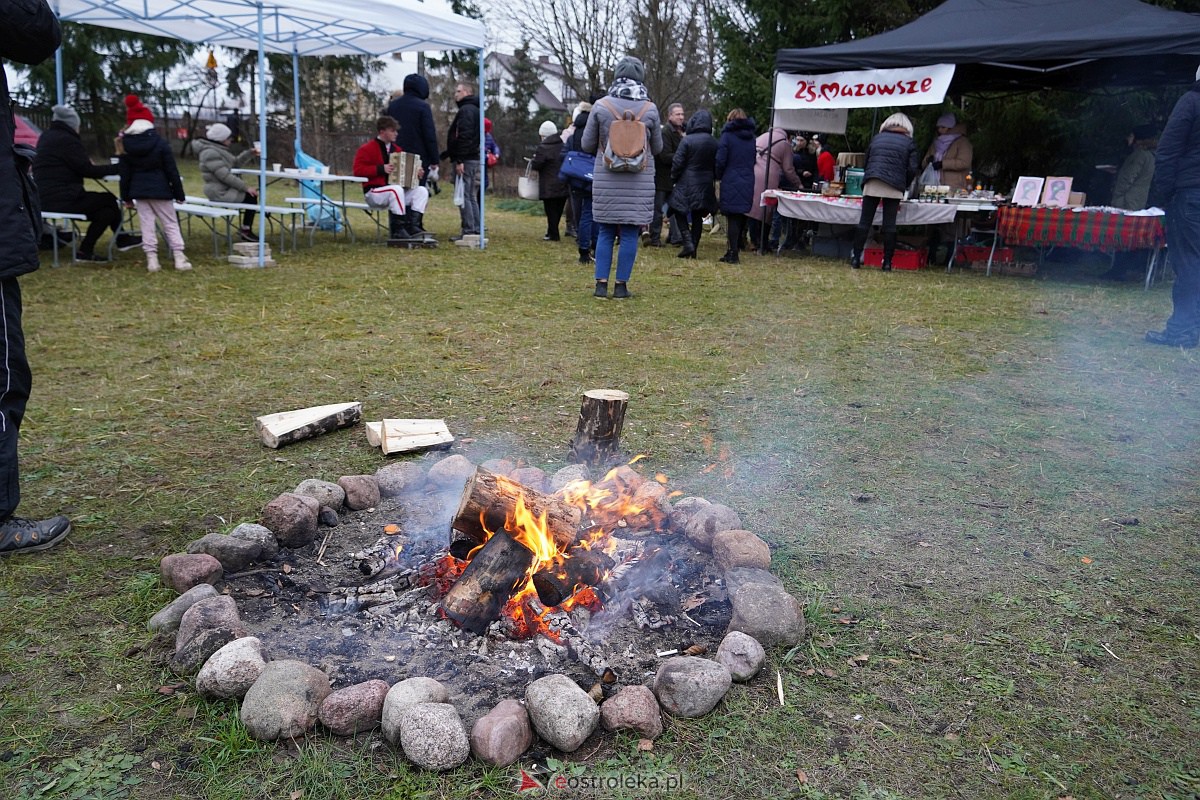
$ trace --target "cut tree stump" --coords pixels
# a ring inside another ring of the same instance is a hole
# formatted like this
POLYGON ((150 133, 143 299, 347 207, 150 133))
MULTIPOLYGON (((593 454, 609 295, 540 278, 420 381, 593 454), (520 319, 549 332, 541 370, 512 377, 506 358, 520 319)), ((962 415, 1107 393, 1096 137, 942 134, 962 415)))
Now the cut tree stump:
POLYGON ((369 445, 379 447, 384 455, 418 451, 445 445, 454 442, 454 436, 450 433, 444 420, 436 419, 385 419, 366 423, 366 433, 369 445))
POLYGON ((564 552, 574 544, 583 515, 582 509, 477 466, 475 472, 465 485, 451 528, 477 544, 485 542, 486 530, 499 531, 514 514, 518 499, 523 499, 525 506, 536 519, 546 514, 548 531, 558 546, 559 550, 564 552))
POLYGON ((583 463, 596 466, 606 466, 618 457, 621 431, 629 397, 627 393, 617 390, 597 389, 584 392, 576 433, 570 443, 569 460, 575 463, 583 463))
POLYGON ((275 448, 355 424, 361 420, 362 406, 358 401, 299 409, 260 416, 255 419, 255 427, 263 443, 270 448, 275 448))
POLYGON ((446 615, 464 629, 477 634, 483 634, 490 623, 499 617, 508 601, 528 580, 527 573, 535 557, 532 551, 514 539, 504 530, 496 532, 477 553, 443 599, 441 605, 446 615))

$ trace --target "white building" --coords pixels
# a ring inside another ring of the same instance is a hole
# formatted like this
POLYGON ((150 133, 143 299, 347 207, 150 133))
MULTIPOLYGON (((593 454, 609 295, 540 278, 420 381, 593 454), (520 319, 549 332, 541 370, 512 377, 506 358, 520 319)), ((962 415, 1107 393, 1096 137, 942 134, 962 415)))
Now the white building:
MULTIPOLYGON (((565 83, 563 67, 550 61, 548 56, 541 56, 533 65, 542 83, 528 109, 529 114, 535 114, 539 108, 565 113, 576 105, 578 99, 574 90, 565 83)), ((509 97, 514 81, 514 64, 517 58, 511 54, 492 52, 485 56, 485 103, 495 102, 507 110, 512 105, 509 97)))

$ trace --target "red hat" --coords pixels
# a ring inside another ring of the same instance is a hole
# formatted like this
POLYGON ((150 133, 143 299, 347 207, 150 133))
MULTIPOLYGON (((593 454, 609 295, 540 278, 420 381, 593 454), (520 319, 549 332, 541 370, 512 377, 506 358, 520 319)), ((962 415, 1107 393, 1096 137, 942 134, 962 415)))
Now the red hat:
POLYGON ((492 132, 492 122, 489 118, 485 118, 484 121, 485 132, 492 132))
POLYGON ((145 106, 137 95, 130 94, 125 97, 124 102, 127 108, 126 117, 126 126, 139 119, 143 119, 154 123, 154 117, 150 110, 145 106))

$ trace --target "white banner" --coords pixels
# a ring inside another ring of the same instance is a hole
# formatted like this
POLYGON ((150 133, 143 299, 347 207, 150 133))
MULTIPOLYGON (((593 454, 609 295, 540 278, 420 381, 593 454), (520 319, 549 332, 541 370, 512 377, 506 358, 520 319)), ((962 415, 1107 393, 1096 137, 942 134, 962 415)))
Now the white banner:
POLYGON ((954 64, 939 64, 925 67, 852 71, 817 75, 802 75, 791 73, 777 73, 774 104, 777 109, 835 109, 938 104, 942 102, 954 73, 954 64))
POLYGON ((792 131, 800 131, 820 133, 846 133, 848 109, 831 109, 795 108, 787 109, 775 108, 773 115, 773 126, 792 131))

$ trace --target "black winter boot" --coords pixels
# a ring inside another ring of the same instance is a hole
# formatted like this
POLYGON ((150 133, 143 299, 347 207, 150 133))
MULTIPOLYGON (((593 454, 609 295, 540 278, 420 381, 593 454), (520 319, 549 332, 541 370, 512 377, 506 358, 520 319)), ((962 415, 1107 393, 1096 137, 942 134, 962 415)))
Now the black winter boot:
POLYGON ((589 264, 594 263, 594 260, 589 249, 587 248, 578 248, 579 258, 579 264, 589 264))
POLYGON ((889 231, 882 231, 883 257, 881 271, 891 271, 893 258, 897 242, 897 233, 895 230, 889 231))
POLYGON ((407 226, 407 221, 405 216, 393 214, 389 212, 388 216, 389 222, 389 232, 388 236, 389 240, 406 240, 411 238, 407 226))

